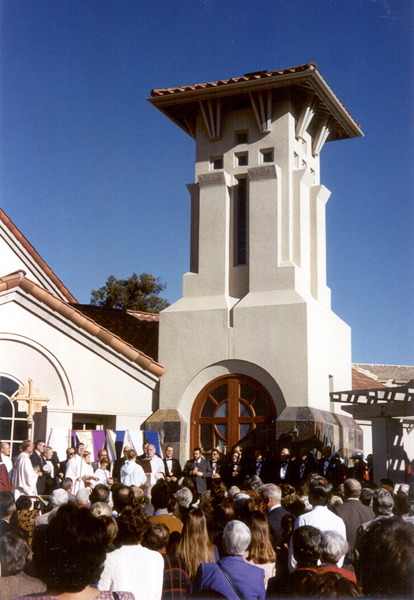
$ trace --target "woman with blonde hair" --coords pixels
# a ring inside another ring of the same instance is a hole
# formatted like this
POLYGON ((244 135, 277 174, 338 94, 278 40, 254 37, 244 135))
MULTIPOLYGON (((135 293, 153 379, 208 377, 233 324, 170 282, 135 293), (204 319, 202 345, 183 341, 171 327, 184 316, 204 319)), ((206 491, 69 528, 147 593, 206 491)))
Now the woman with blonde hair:
POLYGON ((269 578, 275 576, 275 571, 276 555, 271 542, 268 522, 266 517, 259 511, 254 511, 251 515, 248 523, 251 533, 251 541, 244 555, 245 561, 262 568, 265 573, 265 587, 267 588, 269 578))
POLYGON ((181 537, 175 549, 175 556, 184 560, 187 568, 190 579, 194 579, 199 565, 202 563, 215 563, 218 559, 217 548, 210 542, 207 529, 207 524, 205 515, 203 511, 197 508, 191 510, 188 515, 181 537))

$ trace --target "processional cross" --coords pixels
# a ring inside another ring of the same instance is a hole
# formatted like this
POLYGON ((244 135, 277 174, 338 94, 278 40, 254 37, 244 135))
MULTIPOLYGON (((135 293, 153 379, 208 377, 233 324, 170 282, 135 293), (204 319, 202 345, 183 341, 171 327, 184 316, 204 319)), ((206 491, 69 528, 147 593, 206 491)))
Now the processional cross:
POLYGON ((27 413, 28 431, 28 436, 31 441, 33 441, 34 427, 33 429, 34 417, 34 413, 43 411, 42 410, 43 405, 47 403, 49 399, 41 395, 41 388, 33 386, 33 381, 30 377, 28 380, 28 386, 19 386, 19 393, 10 399, 18 402, 18 407, 19 411, 27 413))

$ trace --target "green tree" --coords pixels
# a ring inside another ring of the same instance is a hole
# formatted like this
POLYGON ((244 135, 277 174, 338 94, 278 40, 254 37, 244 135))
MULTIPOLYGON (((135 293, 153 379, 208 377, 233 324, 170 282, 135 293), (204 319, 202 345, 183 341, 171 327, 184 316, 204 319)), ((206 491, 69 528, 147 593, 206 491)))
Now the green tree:
POLYGON ((107 280, 105 285, 97 290, 92 290, 91 295, 91 304, 96 306, 134 310, 158 313, 169 305, 168 300, 162 298, 158 295, 166 288, 166 284, 162 282, 160 278, 147 273, 142 273, 139 277, 135 272, 129 279, 116 279, 112 274, 107 280))

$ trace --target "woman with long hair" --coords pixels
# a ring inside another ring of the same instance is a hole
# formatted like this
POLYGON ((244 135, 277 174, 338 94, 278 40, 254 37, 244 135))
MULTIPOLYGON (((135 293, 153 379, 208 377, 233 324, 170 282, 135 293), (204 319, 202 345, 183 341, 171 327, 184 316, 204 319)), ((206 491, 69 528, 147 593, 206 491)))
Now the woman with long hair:
POLYGON ((254 511, 251 515, 248 523, 251 533, 251 541, 244 555, 244 559, 248 562, 262 568, 265 573, 265 587, 267 588, 269 578, 275 576, 275 572, 276 554, 271 543, 269 527, 267 519, 260 511, 254 511))
POLYGON ((201 563, 215 563, 217 559, 217 550, 211 543, 208 535, 206 518, 202 510, 198 509, 192 509, 189 513, 182 535, 175 549, 175 556, 184 560, 191 580, 194 578, 198 568, 201 563))

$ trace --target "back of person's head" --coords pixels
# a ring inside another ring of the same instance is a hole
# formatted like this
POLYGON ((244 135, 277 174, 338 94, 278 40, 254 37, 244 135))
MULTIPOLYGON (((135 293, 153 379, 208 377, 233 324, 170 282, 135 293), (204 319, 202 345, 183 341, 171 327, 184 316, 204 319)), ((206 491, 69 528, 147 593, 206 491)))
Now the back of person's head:
POLYGON ((62 593, 76 593, 81 591, 90 584, 95 584, 99 579, 105 559, 105 551, 106 529, 104 523, 99 519, 93 517, 87 508, 77 508, 73 503, 67 503, 59 508, 55 516, 49 523, 47 527, 39 528, 33 539, 33 562, 36 575, 46 584, 48 589, 57 594, 62 593))
POLYGON ((105 548, 108 549, 117 537, 118 533, 118 527, 116 519, 112 515, 102 514, 97 517, 103 522, 106 528, 106 534, 105 548))
POLYGON ((281 519, 281 534, 283 543, 289 543, 291 537, 293 532, 294 526, 296 519, 292 514, 288 513, 283 515, 281 519))
POLYGON ((30 509, 32 503, 30 498, 26 495, 22 495, 17 498, 15 502, 17 512, 23 509, 30 509))
POLYGON ((358 547, 359 555, 360 575, 359 579, 364 595, 376 598, 412 598, 414 594, 414 525, 394 516, 390 518, 374 520, 367 528, 361 537, 358 547))
POLYGON ((329 572, 315 573, 313 577, 305 580, 306 589, 302 589, 303 595, 310 596, 317 598, 341 598, 346 599, 363 596, 362 592, 357 583, 337 572, 329 572))
POLYGON ((163 479, 159 479, 151 489, 151 495, 152 503, 154 510, 167 509, 171 499, 172 493, 167 483, 163 479))
POLYGON ((136 458, 137 454, 137 452, 133 449, 129 449, 131 450, 127 451, 127 459, 130 460, 134 460, 136 458))
POLYGON ((344 556, 348 550, 348 543, 340 534, 335 531, 328 530, 328 531, 323 532, 323 545, 322 562, 336 565, 342 556, 344 556))
POLYGON ((223 540, 227 551, 229 555, 238 556, 242 556, 249 545, 251 540, 251 534, 249 528, 242 522, 237 520, 233 520, 226 525, 223 532, 223 540))
POLYGON ((296 493, 300 496, 308 496, 309 492, 309 485, 307 481, 303 480, 300 480, 296 482, 294 488, 295 486, 296 493))
POLYGON ((143 541, 143 545, 148 548, 155 551, 164 550, 167 548, 169 542, 170 536, 170 532, 168 528, 165 524, 161 523, 151 523, 150 526, 145 533, 143 541))
POLYGON ((280 488, 282 495, 282 497, 292 494, 295 492, 295 489, 291 484, 287 483, 282 483, 281 485, 280 483, 280 488))
POLYGON ((14 497, 12 493, 8 491, 3 491, 5 492, 0 492, 0 518, 9 517, 15 509, 15 501, 14 497))
POLYGON ((184 477, 181 483, 181 488, 185 488, 184 487, 188 488, 191 492, 193 497, 192 502, 195 503, 198 501, 199 497, 195 484, 192 479, 191 477, 184 477))
POLYGON ((345 498, 360 498, 362 487, 360 482, 356 479, 350 478, 351 479, 348 479, 344 482, 344 486, 345 498))
POLYGON ((105 515, 110 517, 112 516, 112 512, 110 506, 105 502, 96 502, 92 504, 91 503, 90 510, 92 515, 96 517, 101 517, 99 516, 105 515))
POLYGON ((370 507, 372 503, 373 490, 370 488, 363 488, 361 492, 360 498, 360 502, 366 506, 370 507))
POLYGON ((133 504, 134 502, 134 494, 133 490, 129 487, 122 484, 115 487, 115 489, 111 488, 112 492, 113 508, 120 514, 124 508, 133 504))
POLYGON ((260 489, 263 485, 262 481, 260 477, 254 474, 252 475, 247 475, 244 480, 243 485, 243 489, 247 491, 250 490, 260 493, 260 489))
POLYGON ((138 504, 127 505, 122 511, 117 521, 119 532, 119 540, 122 545, 138 545, 142 540, 149 525, 149 518, 143 506, 138 504))
POLYGON ((182 506, 185 508, 189 508, 193 500, 193 495, 191 491, 187 487, 183 487, 177 491, 176 494, 176 498, 180 506, 182 506))
POLYGON ((108 503, 110 496, 110 491, 109 487, 103 484, 98 483, 92 490, 90 496, 90 500, 91 504, 98 502, 103 502, 108 503))
POLYGON ((411 503, 409 497, 405 495, 397 493, 394 498, 394 512, 395 516, 399 516, 408 515, 410 509, 411 503))
POLYGON ((140 504, 144 503, 144 491, 140 488, 134 485, 132 485, 130 486, 133 491, 134 497, 134 503, 140 504))
POLYGON ((392 515, 394 506, 394 500, 390 492, 383 488, 379 488, 374 491, 372 497, 373 503, 372 508, 376 516, 388 516, 392 515))
POLYGON ((299 495, 295 494, 290 494, 284 497, 281 502, 282 507, 287 511, 292 514, 297 518, 306 512, 306 507, 305 502, 301 499, 299 495))
POLYGON ((62 490, 63 489, 68 492, 73 487, 73 483, 72 479, 68 477, 64 477, 61 482, 59 486, 62 490))
POLYGON ((228 494, 227 489, 227 487, 224 482, 220 479, 212 479, 211 484, 211 497, 216 501, 220 501, 225 498, 228 494))
POLYGON ((282 492, 280 487, 274 484, 269 483, 271 484, 265 484, 260 487, 260 492, 261 496, 265 499, 270 499, 276 502, 280 502, 280 501, 282 497, 282 492))
POLYGON ((238 486, 231 486, 228 490, 228 495, 233 498, 234 498, 236 494, 240 493, 241 490, 240 489, 238 486))
POLYGON ((221 503, 215 506, 213 516, 214 514, 214 522, 220 529, 224 529, 227 523, 231 521, 235 518, 235 512, 234 505, 232 501, 225 498, 221 503))
POLYGON ((316 567, 322 555, 323 547, 323 541, 322 532, 318 529, 309 525, 305 525, 294 530, 292 537, 293 555, 298 564, 298 568, 311 568, 316 567))
POLYGON ((13 576, 23 571, 28 564, 31 558, 31 551, 21 532, 9 532, 0 538, 0 553, 1 575, 2 577, 13 576))
POLYGON ((68 501, 68 496, 67 492, 63 489, 59 488, 56 488, 52 493, 49 498, 49 501, 52 507, 57 507, 67 503, 68 501))
POLYGON ((315 477, 310 480, 309 502, 314 506, 328 506, 332 493, 332 484, 326 479, 322 477, 315 477))
POLYGON ((79 506, 84 505, 84 506, 88 505, 90 492, 88 488, 82 488, 77 492, 76 497, 76 501, 78 505, 79 506))

